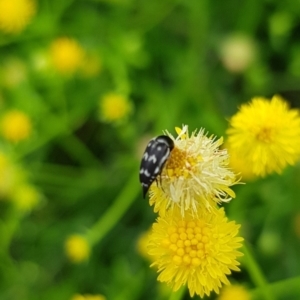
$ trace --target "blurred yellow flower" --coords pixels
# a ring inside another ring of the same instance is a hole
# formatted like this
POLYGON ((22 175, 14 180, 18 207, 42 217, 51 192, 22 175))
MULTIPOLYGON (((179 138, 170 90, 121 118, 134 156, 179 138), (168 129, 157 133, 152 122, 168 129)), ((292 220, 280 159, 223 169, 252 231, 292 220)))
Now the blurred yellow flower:
POLYGON ((53 41, 50 48, 50 54, 52 62, 54 67, 59 73, 64 74, 72 74, 79 69, 83 61, 84 55, 85 55, 84 51, 82 47, 78 42, 70 38, 62 37, 53 41))
POLYGON ((140 235, 137 241, 137 250, 139 254, 143 257, 148 260, 153 261, 153 256, 149 255, 148 251, 149 237, 151 236, 152 228, 150 228, 150 229, 146 231, 140 235))
POLYGON ((12 200, 19 209, 23 211, 28 211, 34 208, 38 203, 40 199, 40 195, 36 188, 35 187, 28 184, 23 184, 16 186, 12 194, 12 200))
POLYGON ((13 190, 13 186, 14 187, 18 177, 17 171, 15 167, 11 161, 10 160, 8 156, 1 152, 0 153, 0 199, 9 196, 13 190))
POLYGON ((223 138, 217 139, 213 136, 207 136, 203 129, 189 133, 188 126, 184 125, 183 128, 176 128, 178 135, 175 139, 168 131, 164 132, 174 140, 174 147, 162 171, 158 186, 153 183, 150 188, 150 204, 155 206, 153 211, 163 213, 169 207, 180 206, 182 214, 189 209, 197 211, 200 206, 204 208, 209 209, 217 203, 228 202, 236 195, 230 187, 236 183, 236 175, 228 168, 229 160, 229 156, 226 149, 219 149, 223 142, 223 138))
POLYGON ((122 95, 114 93, 110 93, 105 95, 101 98, 99 103, 100 107, 100 116, 104 121, 111 122, 117 122, 126 119, 132 111, 132 104, 127 98, 122 95))
POLYGON ((251 299, 251 295, 248 290, 244 287, 240 285, 231 285, 227 286, 224 286, 222 289, 220 294, 217 298, 217 300, 249 300, 251 299))
MULTIPOLYGON (((140 235, 137 242, 137 250, 140 255, 145 259, 150 262, 155 262, 158 258, 159 260, 159 256, 150 255, 148 247, 149 247, 150 238, 152 234, 152 226, 151 228, 140 235)), ((164 283, 159 282, 159 285, 157 286, 158 290, 158 293, 164 298, 166 298, 172 291, 172 290, 169 286, 164 283)))
POLYGON ((18 33, 22 31, 30 22, 33 17, 36 13, 36 2, 32 0, 0 0, 0 30, 6 33, 18 33))
POLYGON ((105 299, 107 298, 102 295, 97 294, 97 295, 86 294, 82 295, 80 294, 76 294, 70 299, 73 300, 107 300, 105 299))
POLYGON ((179 208, 177 206, 172 210, 167 211, 164 217, 159 217, 153 227, 153 231, 149 239, 149 254, 155 256, 155 261, 152 265, 157 267, 159 273, 158 281, 165 282, 172 287, 173 291, 177 291, 182 285, 187 285, 192 298, 196 294, 202 297, 206 294, 208 297, 213 290, 218 294, 222 284, 229 284, 227 277, 233 271, 239 271, 239 262, 235 259, 243 254, 236 249, 241 248, 243 239, 237 236, 240 226, 233 222, 228 222, 223 209, 214 209, 209 213, 205 210, 199 210, 195 213, 190 210, 188 210, 183 217, 179 208))
POLYGON ((239 112, 234 115, 230 120, 230 127, 227 131, 228 135, 228 144, 230 149, 234 149, 249 167, 254 174, 261 176, 275 172, 280 173, 288 165, 294 165, 300 157, 300 120, 299 111, 294 109, 289 109, 288 105, 280 96, 275 96, 270 100, 260 97, 255 98, 249 103, 242 105, 239 112))
POLYGON ((65 251, 68 258, 74 263, 80 263, 87 260, 89 258, 90 252, 90 246, 86 238, 80 235, 75 234, 68 237, 65 243, 65 251))
POLYGON ((221 48, 221 58, 222 62, 226 69, 232 72, 236 72, 236 73, 245 71, 253 62, 255 59, 256 54, 256 50, 254 42, 251 38, 244 35, 239 34, 235 34, 230 36, 222 43, 221 48))
POLYGON ((32 124, 30 119, 28 115, 20 111, 16 110, 12 110, 7 112, 2 116, 1 125, 1 131, 4 138, 12 142, 16 143, 26 139, 28 139, 32 132, 32 124))

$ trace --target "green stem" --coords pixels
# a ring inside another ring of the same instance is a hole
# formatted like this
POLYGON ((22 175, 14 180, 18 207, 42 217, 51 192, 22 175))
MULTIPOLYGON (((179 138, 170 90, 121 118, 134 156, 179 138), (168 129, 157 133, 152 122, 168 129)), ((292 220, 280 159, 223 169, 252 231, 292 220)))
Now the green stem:
MULTIPOLYGON (((40 130, 43 132, 43 136, 41 136, 15 156, 16 159, 21 159, 27 155, 45 146, 51 142, 54 138, 60 137, 61 139, 69 137, 71 133, 81 126, 86 120, 86 116, 81 114, 79 115, 75 113, 71 114, 67 117, 65 112, 63 116, 56 115, 49 113, 43 117, 48 122, 45 122, 40 130)), ((71 136, 74 138, 71 142, 74 144, 76 143, 76 147, 80 147, 79 150, 81 151, 80 154, 88 155, 88 160, 95 162, 95 156, 92 155, 91 152, 87 153, 89 151, 87 148, 83 149, 83 145, 78 145, 79 140, 75 141, 74 142, 75 136, 71 136)), ((101 163, 96 158, 97 164, 101 163)), ((86 115, 90 112, 85 111, 86 115)))
POLYGON ((8 214, 5 220, 4 221, 5 226, 4 226, 1 238, 1 250, 4 252, 8 253, 10 245, 15 233, 19 226, 23 216, 22 212, 18 210, 15 206, 16 205, 12 205, 12 206, 9 210, 8 214))
POLYGON ((127 67, 122 58, 121 58, 114 54, 108 53, 106 53, 106 62, 108 66, 110 69, 114 83, 115 89, 116 91, 125 95, 126 95, 130 94, 131 90, 131 86, 128 77, 128 72, 127 67))
POLYGON ((71 134, 60 140, 60 144, 65 148, 68 153, 69 154, 80 163, 83 165, 95 165, 100 167, 100 163, 96 156, 91 152, 88 148, 76 135, 71 134))
POLYGON ((88 231, 87 238, 90 242, 91 245, 93 245, 101 241, 101 240, 118 222, 125 213, 129 207, 133 202, 140 191, 140 185, 138 184, 137 175, 135 171, 123 189, 120 192, 118 196, 114 202, 103 216, 94 224, 92 228, 88 231))
POLYGON ((46 133, 25 149, 20 153, 17 153, 17 155, 15 155, 15 158, 20 160, 26 156, 48 144, 48 143, 58 136, 64 135, 68 133, 68 129, 65 125, 61 125, 59 120, 57 117, 57 121, 52 120, 48 122, 50 123, 48 124, 53 124, 55 123, 60 125, 54 126, 52 127, 50 131, 46 131, 46 133))
POLYGON ((270 289, 267 281, 261 269, 256 261, 254 257, 245 244, 244 243, 243 249, 244 255, 245 253, 244 262, 251 278, 255 285, 260 289, 261 293, 263 299, 268 300, 275 300, 274 293, 272 293, 270 289))
POLYGON ((178 291, 175 292, 171 292, 169 299, 170 300, 181 300, 183 297, 186 291, 186 288, 185 287, 181 287, 178 291))
MULTIPOLYGON (((290 298, 296 299, 296 297, 299 298, 300 294, 300 276, 292 278, 288 279, 287 279, 270 284, 269 283, 269 287, 272 291, 274 295, 275 293, 279 298, 292 299, 290 298)), ((255 288, 257 289, 252 290, 252 293, 253 299, 261 299, 263 296, 264 291, 260 288, 255 288)))

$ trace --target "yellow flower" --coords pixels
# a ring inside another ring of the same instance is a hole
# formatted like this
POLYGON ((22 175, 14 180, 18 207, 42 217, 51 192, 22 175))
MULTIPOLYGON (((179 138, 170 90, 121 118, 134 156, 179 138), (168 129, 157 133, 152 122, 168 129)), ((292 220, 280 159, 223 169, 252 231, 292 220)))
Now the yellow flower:
POLYGON ((98 295, 84 294, 86 295, 76 294, 70 299, 73 300, 107 300, 105 299, 107 298, 102 295, 96 294, 98 295))
POLYGON ((54 67, 59 73, 64 74, 71 74, 75 72, 81 66, 84 56, 84 51, 80 44, 76 41, 69 38, 64 37, 54 40, 50 49, 50 53, 52 61, 54 67))
POLYGON ((156 260, 151 266, 157 266, 159 274, 158 281, 165 282, 169 284, 175 292, 183 285, 187 285, 191 296, 198 295, 201 297, 208 295, 214 290, 218 294, 222 284, 229 284, 227 277, 233 271, 239 271, 237 257, 243 254, 236 249, 241 247, 242 238, 237 236, 240 225, 238 225, 234 222, 228 222, 223 209, 214 209, 209 213, 205 210, 197 210, 197 218, 190 209, 183 217, 179 208, 176 207, 172 210, 167 211, 164 217, 159 217, 153 227, 153 231, 150 237, 149 248, 149 254, 155 256, 156 260))
POLYGON ((132 111, 132 105, 130 101, 125 97, 122 95, 114 93, 110 93, 105 95, 100 100, 100 116, 104 121, 111 122, 115 122, 124 120, 132 111))
POLYGON ((242 105, 239 112, 230 119, 230 127, 227 132, 229 136, 228 140, 229 148, 235 150, 256 175, 262 176, 274 172, 280 173, 287 165, 294 165, 300 157, 300 121, 299 112, 294 109, 289 109, 288 105, 280 96, 275 96, 270 100, 263 98, 255 98, 248 104, 242 105))
POLYGON ((22 31, 30 22, 32 18, 36 13, 36 2, 32 0, 0 0, 0 30, 6 33, 18 33, 22 31))
POLYGON ((80 235, 75 234, 68 237, 65 243, 65 249, 67 257, 74 263, 80 263, 88 259, 90 254, 90 246, 87 241, 86 238, 80 235))
POLYGON ((14 188, 14 190, 12 196, 12 200, 20 210, 24 211, 28 211, 35 207, 38 203, 40 198, 40 194, 39 193, 35 187, 27 184, 22 184, 14 188))
POLYGON ((6 113, 2 118, 1 127, 2 135, 8 140, 16 143, 26 139, 31 135, 32 130, 32 126, 30 118, 24 113, 20 111, 16 110, 11 110, 6 113))
POLYGON ((245 287, 244 287, 240 285, 229 285, 231 286, 226 286, 223 288, 222 289, 220 294, 217 300, 249 300, 251 299, 251 295, 250 294, 245 287))
POLYGON ((235 174, 228 168, 229 158, 226 148, 222 150, 218 148, 223 142, 222 138, 216 140, 214 136, 208 136, 204 133, 204 129, 192 132, 189 136, 188 126, 183 126, 182 130, 177 127, 178 136, 176 139, 166 130, 166 134, 172 138, 175 146, 171 153, 158 180, 158 187, 154 184, 151 185, 150 192, 150 204, 154 206, 154 210, 162 213, 169 207, 180 206, 183 215, 185 210, 191 209, 195 211, 201 206, 209 209, 217 203, 229 201, 236 196, 229 187, 236 183, 236 179, 235 174))

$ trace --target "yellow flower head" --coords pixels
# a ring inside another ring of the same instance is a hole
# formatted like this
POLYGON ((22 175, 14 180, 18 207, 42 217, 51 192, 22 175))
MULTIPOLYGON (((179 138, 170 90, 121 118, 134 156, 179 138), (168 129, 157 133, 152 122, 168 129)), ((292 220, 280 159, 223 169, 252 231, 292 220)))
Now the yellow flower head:
POLYGON ((178 205, 181 209, 182 213, 191 208, 194 212, 201 206, 208 209, 217 203, 229 201, 236 196, 229 187, 236 183, 236 179, 235 174, 228 168, 229 158, 226 148, 222 150, 218 148, 223 142, 222 138, 217 140, 212 136, 208 137, 204 132, 204 128, 189 135, 188 126, 183 126, 182 130, 177 127, 178 136, 176 139, 166 130, 166 134, 172 138, 174 142, 174 148, 162 171, 161 176, 158 180, 158 185, 152 184, 150 188, 150 204, 154 206, 154 210, 162 213, 170 206, 178 205))
POLYGON ((1 127, 2 135, 8 140, 16 143, 26 139, 31 135, 32 129, 32 124, 30 118, 24 113, 20 111, 16 110, 11 110, 6 113, 2 118, 1 123, 1 127))
POLYGON ((293 109, 289 109, 288 105, 280 96, 275 96, 270 100, 263 98, 254 98, 250 103, 242 105, 239 112, 232 117, 230 121, 230 127, 227 132, 229 137, 228 140, 229 148, 234 149, 256 175, 262 176, 274 172, 280 173, 287 164, 294 165, 299 158, 300 154, 300 119, 299 112, 293 109))
POLYGON ((24 211, 28 211, 35 207, 38 203, 40 198, 40 195, 36 188, 30 185, 26 184, 21 184, 15 188, 12 195, 12 199, 15 204, 20 210, 24 211))
POLYGON ((32 0, 0 0, 0 30, 6 33, 18 33, 22 31, 30 22, 32 18, 36 12, 36 2, 32 0))
POLYGON ((80 235, 75 234, 68 237, 65 243, 65 249, 67 257, 74 263, 80 263, 87 260, 89 258, 90 252, 90 246, 87 241, 86 238, 80 235))
POLYGON ((153 225, 153 231, 150 237, 149 248, 149 254, 155 256, 156 260, 152 265, 157 266, 159 274, 158 279, 159 281, 168 283, 174 291, 178 290, 182 285, 187 285, 191 296, 195 294, 202 296, 210 294, 213 290, 218 294, 222 284, 229 284, 227 277, 233 271, 239 271, 237 257, 243 254, 236 249, 241 247, 242 238, 236 236, 240 226, 233 222, 228 222, 223 209, 214 209, 209 213, 205 210, 198 210, 196 219, 190 209, 183 217, 179 208, 176 207, 172 210, 167 211, 164 217, 158 217, 157 221, 153 225))
POLYGON ((100 99, 100 116, 104 121, 111 122, 117 122, 126 119, 132 111, 132 105, 130 101, 125 97, 119 94, 114 93, 110 93, 105 95, 100 99))
POLYGON ((75 72, 81 66, 84 56, 84 51, 80 44, 76 41, 70 38, 62 37, 54 40, 51 46, 50 51, 52 62, 54 67, 59 73, 64 74, 71 74, 75 72))
POLYGON ((80 294, 76 294, 70 299, 73 300, 107 300, 105 299, 107 298, 102 295, 96 294, 98 295, 86 294, 82 295, 80 294))
POLYGON ((222 289, 220 294, 217 300, 236 300, 234 299, 241 300, 251 300, 251 295, 248 290, 244 287, 240 285, 229 285, 231 286, 226 286, 223 288, 222 289))

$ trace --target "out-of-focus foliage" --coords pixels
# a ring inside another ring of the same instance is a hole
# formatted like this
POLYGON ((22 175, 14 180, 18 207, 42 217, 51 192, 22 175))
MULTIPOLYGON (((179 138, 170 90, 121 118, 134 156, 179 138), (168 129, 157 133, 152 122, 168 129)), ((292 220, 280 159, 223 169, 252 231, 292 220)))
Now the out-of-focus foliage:
MULTIPOLYGON (((229 117, 237 111, 238 106, 256 96, 270 97, 280 93, 295 109, 300 107, 300 2, 291 0, 247 1, 230 0, 226 1, 191 0, 187 1, 95 0, 0 0, 0 300, 131 299, 169 299, 170 289, 157 281, 156 269, 149 268, 150 262, 139 253, 138 240, 157 217, 142 195, 138 177, 140 158, 149 139, 167 129, 173 133, 176 125, 189 124, 190 131, 202 127, 218 137, 225 135, 229 117)), ((241 233, 256 263, 242 258, 242 271, 229 277, 230 281, 244 286, 257 299, 273 299, 296 300, 300 298, 300 200, 300 163, 293 167, 287 167, 281 175, 271 175, 263 179, 251 179, 245 184, 235 187, 236 199, 223 205, 229 218, 242 225, 241 233)), ((181 299, 190 299, 186 292, 181 299)))

